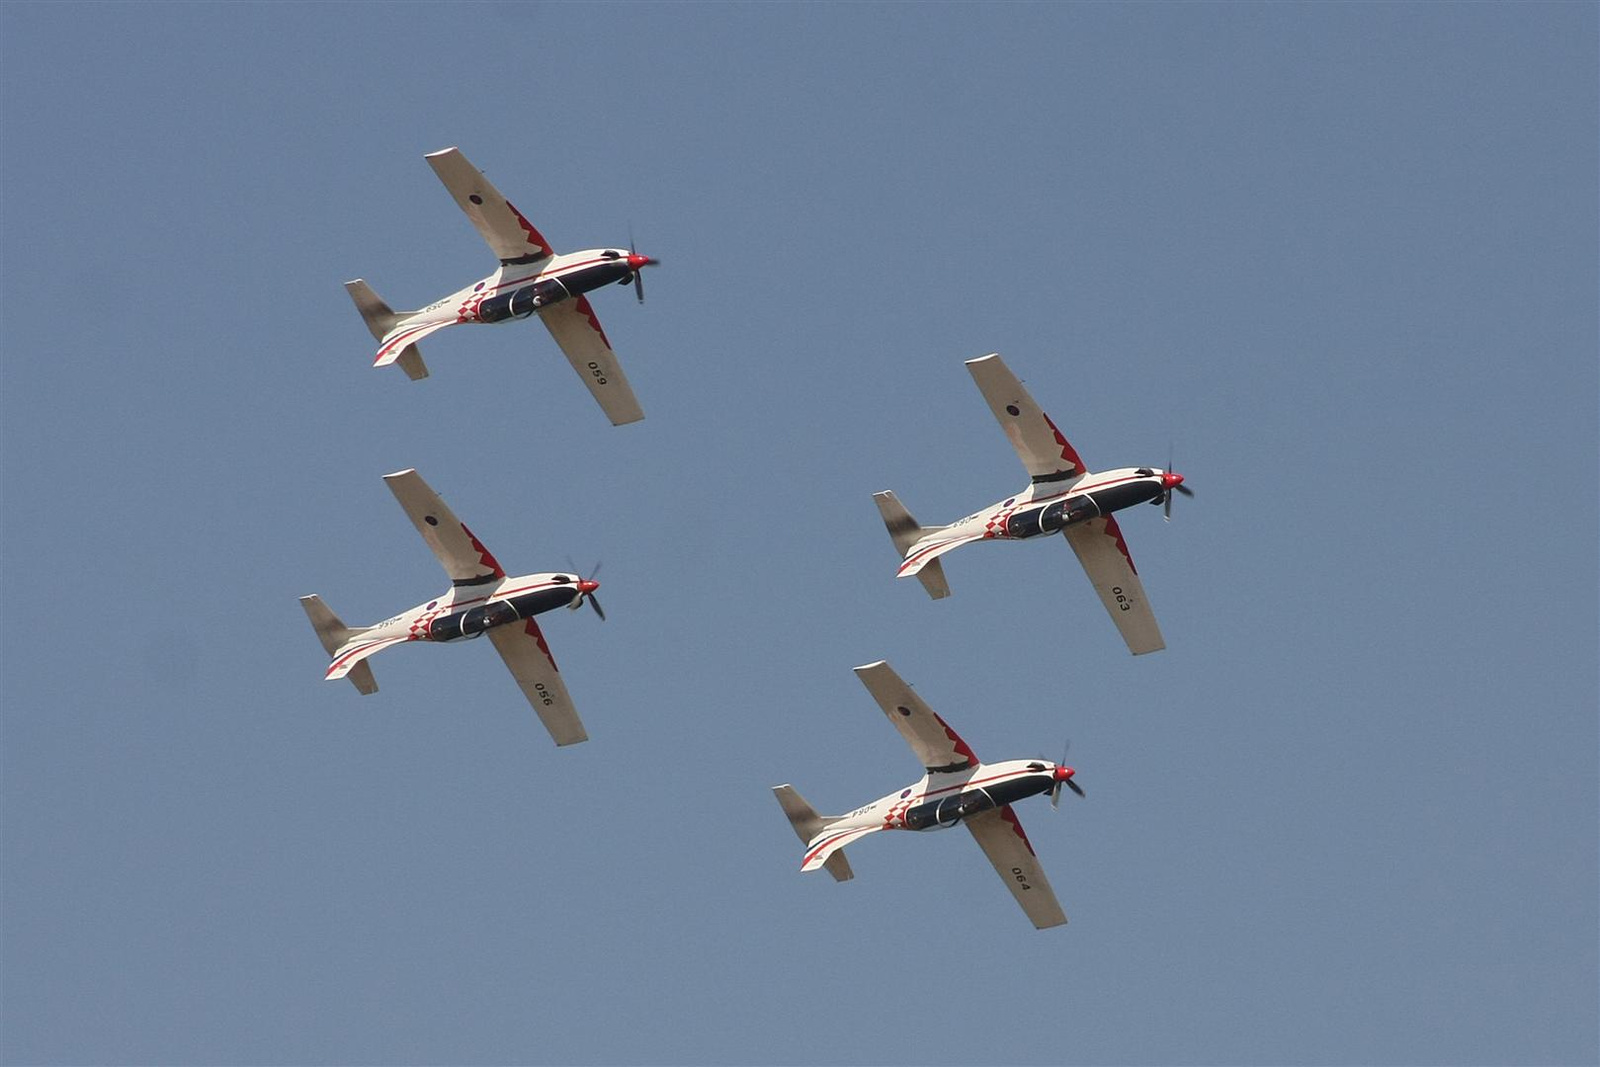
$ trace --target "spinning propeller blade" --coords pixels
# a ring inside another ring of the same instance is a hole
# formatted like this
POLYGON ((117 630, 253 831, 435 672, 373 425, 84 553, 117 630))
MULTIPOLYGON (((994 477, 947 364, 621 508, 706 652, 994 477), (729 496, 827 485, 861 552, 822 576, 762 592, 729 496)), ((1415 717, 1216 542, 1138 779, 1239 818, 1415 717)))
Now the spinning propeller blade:
POLYGON ((1183 476, 1175 473, 1171 470, 1172 458, 1172 452, 1169 446, 1169 464, 1162 476, 1162 480, 1165 491, 1163 495, 1164 520, 1170 522, 1172 513, 1172 498, 1174 490, 1183 495, 1191 498, 1195 495, 1192 490, 1183 484, 1184 480, 1183 476))
POLYGON ((642 268, 651 265, 657 265, 659 261, 651 257, 639 255, 636 251, 631 224, 629 230, 630 243, 628 263, 632 271, 632 279, 638 301, 641 305, 644 300, 644 295, 642 277, 642 268))
MULTIPOLYGON (((591 571, 589 578, 578 579, 576 583, 577 592, 567 606, 569 610, 576 610, 586 600, 601 620, 605 621, 605 614, 598 601, 595 592, 599 585, 595 578, 601 567, 601 563, 597 562, 591 571)), ((578 573, 576 567, 571 567, 574 573, 578 573)), ((569 557, 569 566, 571 561, 569 557)))
POLYGON ((1061 787, 1064 784, 1080 797, 1085 797, 1084 790, 1072 779, 1075 772, 1073 768, 1065 766, 1065 760, 1071 744, 1070 739, 1064 744, 1062 760, 1056 767, 1054 771, 1054 781, 1051 788, 1050 795, 1052 808, 1058 808, 1061 787))

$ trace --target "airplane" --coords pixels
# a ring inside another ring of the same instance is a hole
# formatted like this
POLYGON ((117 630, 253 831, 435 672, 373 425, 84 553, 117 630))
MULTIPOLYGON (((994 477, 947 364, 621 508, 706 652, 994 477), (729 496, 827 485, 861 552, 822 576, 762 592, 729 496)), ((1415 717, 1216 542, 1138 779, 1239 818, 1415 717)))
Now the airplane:
POLYGON ((856 674, 925 767, 923 779, 841 816, 821 817, 790 784, 773 787, 779 803, 805 848, 801 871, 826 868, 838 882, 852 879, 854 874, 842 848, 865 835, 884 830, 930 831, 964 823, 1034 926, 1042 930, 1068 922, 1012 806, 1015 801, 1048 792, 1055 807, 1063 785, 1083 797, 1071 767, 1030 759, 983 764, 969 747, 884 660, 853 668, 856 674))
POLYGON ((496 272, 415 312, 394 312, 362 278, 344 284, 374 338, 381 342, 374 367, 398 363, 412 381, 429 376, 416 343, 438 330, 461 323, 502 323, 537 314, 612 423, 619 426, 645 417, 585 293, 608 284, 633 284, 639 302, 643 301, 642 269, 659 261, 629 249, 603 248, 556 255, 544 236, 454 147, 427 154, 427 161, 501 263, 496 272))
POLYGON ((562 607, 576 609, 586 600, 603 621, 604 614, 594 594, 600 583, 564 573, 539 573, 509 578, 495 558, 412 468, 384 476, 384 480, 451 579, 451 587, 440 596, 369 627, 348 627, 314 594, 299 599, 331 661, 324 680, 348 678, 363 695, 378 691, 368 658, 380 650, 406 642, 451 643, 487 635, 558 747, 586 741, 587 735, 534 615, 562 607))
POLYGON ((988 354, 965 364, 1030 476, 1032 482, 1020 492, 949 525, 922 527, 890 490, 873 495, 902 562, 896 577, 916 576, 934 600, 951 594, 939 557, 958 546, 982 540, 1020 540, 1061 531, 1078 558, 1132 654, 1139 655, 1166 647, 1113 512, 1141 503, 1162 504, 1170 520, 1173 491, 1193 497, 1181 474, 1150 467, 1122 468, 1091 474, 1078 454, 997 354, 988 354))

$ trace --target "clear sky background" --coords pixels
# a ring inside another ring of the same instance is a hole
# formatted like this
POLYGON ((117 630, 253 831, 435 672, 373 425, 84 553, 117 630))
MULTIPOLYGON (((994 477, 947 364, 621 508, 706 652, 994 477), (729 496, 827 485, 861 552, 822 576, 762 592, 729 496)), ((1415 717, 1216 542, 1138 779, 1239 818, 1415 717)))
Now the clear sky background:
POLYGON ((7 5, 0 6, 3 287, 3 1057, 9 1063, 1594 1063, 1597 1051, 1597 8, 1593 5, 7 5), (904 580, 869 494, 891 487, 925 523, 946 522, 1015 491, 1026 479, 961 361, 999 350, 1093 467, 1174 463, 1200 495, 1122 519, 1169 650, 1132 659, 1062 543, 969 546, 948 558, 949 601, 904 580), (494 262, 421 158, 456 144, 563 250, 627 242, 660 259, 642 308, 620 287, 593 298, 648 417, 613 429, 537 324, 446 331, 424 343, 431 379, 369 369, 374 345, 340 283, 361 275, 397 307, 421 306, 488 272, 494 262), (352 624, 380 619, 437 594, 444 577, 380 479, 415 465, 514 574, 600 561, 608 621, 562 612, 544 627, 593 740, 557 751, 488 646, 400 647, 374 659, 378 695, 321 680, 326 659, 295 598, 317 591, 352 624), (919 767, 849 669, 885 657, 988 759, 1057 755, 1066 737, 1088 799, 1018 807, 1072 923, 1036 933, 966 833, 881 835, 852 847, 853 883, 798 873, 801 849, 768 788, 791 781, 822 811, 845 811, 915 779, 919 767))

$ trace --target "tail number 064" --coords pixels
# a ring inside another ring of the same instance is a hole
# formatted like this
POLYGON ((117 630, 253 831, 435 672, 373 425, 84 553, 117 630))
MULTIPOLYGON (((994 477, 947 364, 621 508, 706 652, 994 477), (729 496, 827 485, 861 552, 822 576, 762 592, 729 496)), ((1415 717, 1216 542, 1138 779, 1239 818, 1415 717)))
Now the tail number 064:
POLYGON ((1012 867, 1011 872, 1015 881, 1020 885, 1022 889, 1027 890, 1031 888, 1022 869, 1018 867, 1012 867))

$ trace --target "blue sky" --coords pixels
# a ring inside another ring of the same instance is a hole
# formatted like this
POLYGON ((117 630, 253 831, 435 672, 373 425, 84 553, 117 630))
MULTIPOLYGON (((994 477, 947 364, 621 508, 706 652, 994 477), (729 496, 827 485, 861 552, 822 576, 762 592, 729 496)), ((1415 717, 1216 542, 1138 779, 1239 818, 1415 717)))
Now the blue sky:
POLYGON ((3 674, 0 1052, 8 1063, 1594 1063, 1597 1050, 1597 588, 1597 15, 1593 5, 9 5, 0 6, 3 674), (1020 488, 1025 478, 961 362, 1000 350, 1092 467, 1166 463, 1169 447, 1199 498, 1122 522, 1169 649, 1129 658, 1065 545, 978 545, 949 557, 949 601, 901 581, 870 493, 892 487, 923 522, 945 522, 1020 488), (648 418, 611 428, 542 330, 528 323, 431 337, 427 382, 369 368, 373 344, 339 283, 361 275, 397 307, 423 305, 486 273, 493 261, 420 157, 456 144, 563 250, 627 241, 662 259, 642 308, 621 288, 594 298, 648 418), (564 613, 545 628, 593 740, 556 751, 488 647, 399 648, 374 659, 378 695, 320 681, 325 659, 295 600, 316 591, 350 622, 374 621, 434 595, 445 581, 380 478, 415 465, 513 573, 601 561, 608 621, 564 613), (882 835, 852 847, 853 883, 798 873, 800 850, 768 787, 791 781, 821 810, 844 811, 912 780, 918 767, 849 669, 885 657, 989 760, 1057 753, 1066 736, 1088 799, 1019 809, 1072 923, 1034 932, 966 834, 882 835))

